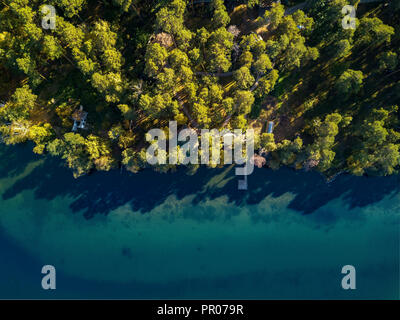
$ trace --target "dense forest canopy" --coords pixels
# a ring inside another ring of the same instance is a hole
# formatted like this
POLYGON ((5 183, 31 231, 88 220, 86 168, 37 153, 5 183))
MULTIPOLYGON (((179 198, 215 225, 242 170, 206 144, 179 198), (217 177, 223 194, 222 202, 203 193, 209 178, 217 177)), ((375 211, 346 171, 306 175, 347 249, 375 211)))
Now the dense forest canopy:
MULTIPOLYGON (((181 128, 255 129, 257 153, 267 158, 266 165, 274 169, 283 165, 306 169, 315 168, 328 176, 338 173, 388 175, 398 172, 400 165, 400 124, 399 120, 400 88, 400 0, 384 1, 336 0, 283 1, 279 2, 258 0, 241 1, 129 0, 46 0, 3 0, 0 4, 0 132, 3 143, 12 144, 33 141, 35 154, 47 153, 63 158, 76 177, 94 170, 109 170, 122 165, 134 172, 146 167, 146 132, 153 128, 167 128, 170 120, 175 120, 181 128), (342 27, 343 7, 350 4, 357 9, 356 29, 342 27), (56 10, 55 21, 48 18, 51 13, 43 5, 52 5, 56 10), (275 121, 274 133, 267 133, 267 121, 275 121), (43 21, 55 22, 55 28, 47 27, 43 21)), ((177 165, 156 166, 159 171, 173 170, 177 165)), ((192 165, 189 169, 192 173, 198 166, 192 165)))

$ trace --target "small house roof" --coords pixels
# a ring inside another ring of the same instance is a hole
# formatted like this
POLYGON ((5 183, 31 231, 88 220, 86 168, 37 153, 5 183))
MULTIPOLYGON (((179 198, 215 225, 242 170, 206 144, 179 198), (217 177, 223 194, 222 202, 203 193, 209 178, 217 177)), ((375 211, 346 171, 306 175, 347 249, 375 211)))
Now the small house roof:
POLYGON ((269 121, 268 124, 268 128, 267 132, 270 133, 272 133, 274 128, 274 121, 269 121))

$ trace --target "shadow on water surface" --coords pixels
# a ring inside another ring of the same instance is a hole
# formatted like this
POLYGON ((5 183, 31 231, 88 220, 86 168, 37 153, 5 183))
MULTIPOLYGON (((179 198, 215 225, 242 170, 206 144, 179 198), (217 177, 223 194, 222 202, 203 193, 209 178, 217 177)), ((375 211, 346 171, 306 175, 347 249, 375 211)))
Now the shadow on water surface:
MULTIPOLYGON (((83 211, 86 218, 90 218, 97 214, 107 214, 111 211, 123 205, 129 204, 133 210, 145 213, 163 203, 169 196, 173 195, 180 199, 186 196, 193 195, 192 203, 196 204, 203 200, 225 196, 233 203, 238 206, 243 206, 247 204, 257 204, 268 196, 276 198, 286 193, 291 193, 294 197, 288 207, 304 214, 312 213, 330 201, 342 197, 350 208, 363 207, 382 200, 385 196, 392 195, 400 191, 399 176, 366 178, 343 175, 330 184, 326 183, 319 173, 299 171, 286 168, 275 171, 267 169, 258 169, 248 178, 249 190, 245 191, 236 190, 238 178, 233 176, 235 170, 231 170, 222 178, 224 183, 218 187, 212 187, 208 183, 218 175, 222 175, 226 169, 210 169, 202 168, 193 176, 188 176, 183 168, 172 174, 157 173, 151 170, 144 170, 138 174, 134 174, 124 171, 99 172, 74 180, 70 171, 62 165, 60 159, 49 157, 43 157, 44 162, 35 167, 30 173, 19 179, 6 189, 2 196, 3 200, 11 199, 25 190, 34 190, 35 198, 51 200, 58 196, 66 196, 74 198, 69 208, 74 212, 83 211)), ((0 146, 0 178, 11 177, 21 173, 30 161, 42 158, 31 154, 30 148, 24 147, 13 148, 0 146)))

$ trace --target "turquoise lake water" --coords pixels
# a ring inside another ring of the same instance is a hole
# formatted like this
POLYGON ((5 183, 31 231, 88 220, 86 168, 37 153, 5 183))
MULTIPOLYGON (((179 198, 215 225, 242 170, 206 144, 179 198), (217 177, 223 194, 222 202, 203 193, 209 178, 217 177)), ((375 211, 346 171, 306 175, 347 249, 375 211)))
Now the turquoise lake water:
POLYGON ((134 174, 118 170, 107 173, 98 173, 75 180, 70 172, 57 159, 33 155, 29 146, 0 147, 0 298, 125 298, 310 299, 399 299, 400 176, 377 178, 341 176, 328 185, 319 174, 288 169, 277 170, 258 169, 248 178, 249 190, 237 191, 237 179, 232 168, 213 170, 203 169, 193 176, 187 176, 182 169, 173 174, 158 174, 150 171, 134 174), (42 265, 53 265, 57 271, 57 289, 52 292, 41 289, 42 265), (353 265, 356 269, 357 290, 343 290, 341 286, 343 265, 353 265))

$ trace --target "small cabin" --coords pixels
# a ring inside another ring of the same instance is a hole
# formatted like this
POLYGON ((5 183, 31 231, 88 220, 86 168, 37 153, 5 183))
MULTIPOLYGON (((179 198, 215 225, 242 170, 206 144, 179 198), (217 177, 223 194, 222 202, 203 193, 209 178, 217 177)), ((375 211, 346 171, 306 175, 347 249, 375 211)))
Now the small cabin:
POLYGON ((83 106, 81 105, 79 109, 75 111, 72 115, 72 120, 73 118, 74 122, 72 130, 73 132, 77 131, 78 127, 80 129, 86 129, 86 121, 88 113, 83 110, 83 106))
POLYGON ((267 133, 273 133, 274 125, 274 121, 269 121, 268 124, 268 128, 267 133))

